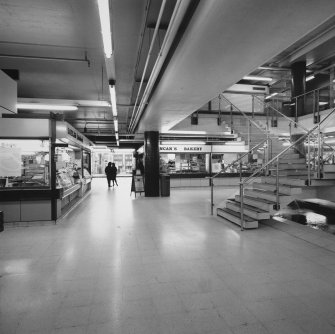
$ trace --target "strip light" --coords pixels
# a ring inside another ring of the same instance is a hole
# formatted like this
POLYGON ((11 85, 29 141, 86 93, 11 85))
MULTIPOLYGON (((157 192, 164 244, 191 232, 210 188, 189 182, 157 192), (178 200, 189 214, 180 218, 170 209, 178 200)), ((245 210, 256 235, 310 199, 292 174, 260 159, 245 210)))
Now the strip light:
POLYGON ((265 99, 268 99, 274 96, 278 95, 278 92, 274 92, 276 93, 273 93, 265 97, 265 99))
POLYGON ((313 75, 308 76, 306 78, 306 82, 314 79, 316 77, 313 75))
POLYGON ((114 130, 116 134, 118 131, 118 120, 116 119, 114 119, 114 130))
POLYGON ((114 85, 110 85, 110 92, 111 98, 112 110, 113 116, 116 117, 117 115, 116 97, 115 87, 114 85))
POLYGON ((47 104, 29 103, 17 103, 17 105, 16 105, 18 109, 33 110, 45 110, 64 111, 73 111, 78 110, 78 107, 76 106, 62 105, 51 105, 47 104))
POLYGON ((110 58, 112 54, 112 36, 110 22, 109 0, 98 0, 98 4, 100 20, 102 36, 103 39, 104 51, 107 58, 110 58))
POLYGON ((243 79, 246 80, 262 81, 271 82, 273 79, 269 77, 253 76, 244 76, 243 79))

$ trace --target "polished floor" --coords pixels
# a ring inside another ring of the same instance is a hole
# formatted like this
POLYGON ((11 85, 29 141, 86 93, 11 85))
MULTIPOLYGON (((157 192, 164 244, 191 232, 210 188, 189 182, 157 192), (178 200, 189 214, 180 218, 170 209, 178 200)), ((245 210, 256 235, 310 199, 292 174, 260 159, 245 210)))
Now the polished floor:
MULTIPOLYGON (((0 333, 87 334, 172 334, 289 333, 309 333, 318 334, 335 333, 335 252, 278 229, 263 224, 258 230, 240 231, 238 227, 224 223, 209 215, 209 189, 172 189, 171 197, 152 198, 130 195, 129 178, 119 178, 119 187, 108 189, 105 179, 94 179, 92 192, 57 225, 9 228, 0 234, 0 333)), ((222 199, 233 193, 233 189, 218 188, 222 199)))

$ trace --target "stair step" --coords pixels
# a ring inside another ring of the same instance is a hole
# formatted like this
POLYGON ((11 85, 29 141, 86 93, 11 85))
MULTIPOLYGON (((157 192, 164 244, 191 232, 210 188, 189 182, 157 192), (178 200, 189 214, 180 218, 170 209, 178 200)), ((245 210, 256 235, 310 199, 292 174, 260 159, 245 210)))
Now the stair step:
MULTIPOLYGON (((308 172, 307 168, 304 170, 283 170, 279 169, 279 176, 308 176, 308 172)), ((275 176, 276 174, 276 169, 270 169, 270 172, 272 176, 275 176)))
MULTIPOLYGON (((299 194, 302 192, 301 188, 288 186, 289 185, 279 185, 279 192, 286 195, 290 195, 299 194)), ((258 189, 275 192, 276 190, 276 184, 263 182, 254 182, 252 185, 253 189, 258 189)))
MULTIPOLYGON (((250 206, 264 210, 270 213, 270 214, 274 212, 276 203, 272 201, 270 201, 263 199, 246 196, 244 196, 244 204, 250 205, 250 206)), ((240 195, 235 195, 235 200, 236 202, 240 202, 240 195)))
MULTIPOLYGON (((281 159, 284 157, 280 157, 279 160, 279 165, 294 164, 302 165, 305 166, 306 164, 306 160, 303 158, 297 158, 281 159)), ((276 161, 274 164, 276 165, 276 161)))
MULTIPOLYGON (((218 208, 217 211, 217 215, 227 220, 240 226, 241 226, 241 224, 240 213, 238 213, 229 209, 225 208, 218 208)), ((244 215, 244 228, 247 229, 254 228, 258 228, 258 221, 246 215, 244 215)))
POLYGON ((330 179, 335 179, 335 171, 334 173, 330 172, 324 172, 323 175, 323 179, 328 179, 332 180, 330 179))
MULTIPOLYGON (((260 198, 275 202, 276 202, 277 197, 276 196, 273 192, 260 190, 250 189, 245 189, 245 195, 256 198, 260 198)), ((282 204, 287 204, 293 200, 291 196, 279 193, 279 203, 282 204)))
POLYGON ((331 173, 335 173, 335 165, 324 165, 323 167, 323 171, 329 173, 327 172, 331 173))
POLYGON ((335 186, 335 178, 324 178, 322 179, 311 179, 311 186, 335 186))
MULTIPOLYGON (((282 170, 302 170, 306 169, 306 164, 305 162, 301 163, 289 163, 279 162, 279 169, 282 170)), ((274 163, 274 166, 276 166, 276 163, 274 163)))
MULTIPOLYGON (((306 180, 304 179, 299 179, 291 178, 284 176, 280 176, 279 179, 279 183, 284 185, 299 186, 305 186, 306 184, 306 180)), ((262 177, 262 182, 273 184, 276 184, 276 176, 270 176, 266 177, 262 177)))
POLYGON ((300 159, 300 155, 297 153, 288 153, 290 154, 286 154, 279 158, 282 160, 300 159))
MULTIPOLYGON (((257 220, 268 219, 270 218, 270 213, 262 209, 257 208, 246 204, 244 204, 244 214, 248 216, 257 220)), ((239 213, 240 211, 240 202, 238 202, 234 200, 227 200, 226 203, 226 208, 227 208, 234 211, 239 213)))

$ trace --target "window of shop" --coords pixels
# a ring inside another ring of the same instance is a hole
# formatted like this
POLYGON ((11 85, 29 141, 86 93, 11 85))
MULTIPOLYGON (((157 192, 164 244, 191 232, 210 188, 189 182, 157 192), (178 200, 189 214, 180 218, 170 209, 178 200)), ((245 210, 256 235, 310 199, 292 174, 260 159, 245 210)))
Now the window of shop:
POLYGON ((181 153, 172 154, 168 153, 160 153, 160 171, 163 173, 167 173, 171 174, 178 173, 209 173, 209 154, 203 154, 181 153))
POLYGON ((44 188, 50 186, 50 174, 49 165, 50 149, 49 140, 40 140, 36 139, 28 140, 16 140, 7 139, 3 140, 0 140, 0 187, 5 188, 13 187, 28 188, 44 188))

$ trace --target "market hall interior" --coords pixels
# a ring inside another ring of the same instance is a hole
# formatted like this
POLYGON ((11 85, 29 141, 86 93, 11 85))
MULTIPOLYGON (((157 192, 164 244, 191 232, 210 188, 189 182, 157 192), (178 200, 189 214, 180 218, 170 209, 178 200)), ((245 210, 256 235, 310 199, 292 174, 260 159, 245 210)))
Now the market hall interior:
MULTIPOLYGON (((335 272, 334 241, 324 238, 324 246, 314 244, 306 229, 294 234, 291 230, 280 230, 264 224, 257 230, 241 231, 238 226, 223 223, 209 214, 209 188, 188 188, 172 189, 170 197, 150 198, 130 193, 130 178, 119 178, 119 187, 108 188, 105 178, 93 179, 92 190, 58 224, 36 225, 32 227, 11 227, 0 234, 0 332, 5 334, 38 333, 115 333, 122 334, 197 333, 334 333, 335 320, 335 272)), ((228 197, 237 189, 226 187, 221 189, 223 197, 228 197)), ((309 234, 315 238, 322 239, 322 234, 309 234)))

